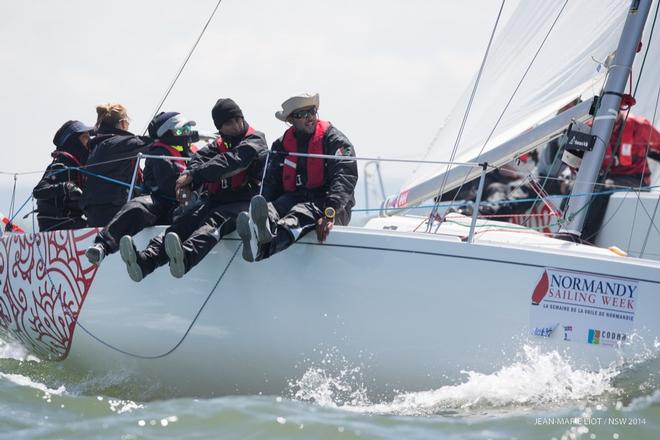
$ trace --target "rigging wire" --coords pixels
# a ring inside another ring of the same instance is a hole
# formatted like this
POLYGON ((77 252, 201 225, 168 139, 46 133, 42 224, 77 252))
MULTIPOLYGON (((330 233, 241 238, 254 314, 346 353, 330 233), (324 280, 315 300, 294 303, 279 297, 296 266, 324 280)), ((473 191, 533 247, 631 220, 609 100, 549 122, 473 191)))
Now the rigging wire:
MULTIPOLYGON (((502 2, 494 25, 492 30, 486 50, 484 54, 480 68, 467 106, 450 156, 449 161, 453 161, 458 150, 458 146, 468 117, 470 112, 471 108, 483 71, 494 37, 496 31, 499 23, 506 0, 502 0, 502 2)), ((444 189, 448 176, 446 172, 441 187, 436 196, 436 202, 439 202, 444 191, 444 189)), ((429 216, 429 222, 427 228, 427 232, 430 232, 432 225, 431 219, 435 217, 437 213, 437 208, 434 208, 429 216)), ((447 165, 447 172, 449 169, 450 165, 447 165)))
MULTIPOLYGON (((216 5, 201 31, 199 35, 186 57, 175 76, 155 110, 152 116, 149 120, 151 121, 158 113, 178 80, 183 71, 194 52, 197 46, 204 34, 220 5, 223 0, 218 0, 216 5)), ((143 129, 143 135, 147 133, 148 125, 143 129)))

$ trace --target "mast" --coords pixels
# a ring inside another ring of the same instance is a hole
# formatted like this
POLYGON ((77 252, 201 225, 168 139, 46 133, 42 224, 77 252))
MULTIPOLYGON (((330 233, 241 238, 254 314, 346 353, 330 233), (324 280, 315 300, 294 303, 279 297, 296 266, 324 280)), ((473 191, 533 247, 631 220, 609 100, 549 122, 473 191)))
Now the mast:
POLYGON ((580 237, 587 211, 584 207, 590 200, 612 132, 615 121, 619 111, 621 99, 623 95, 650 8, 652 0, 633 0, 619 41, 614 60, 609 69, 606 83, 601 98, 600 105, 594 118, 591 133, 596 139, 593 150, 585 152, 583 160, 578 172, 565 217, 568 221, 560 228, 559 235, 567 235, 572 238, 580 237))

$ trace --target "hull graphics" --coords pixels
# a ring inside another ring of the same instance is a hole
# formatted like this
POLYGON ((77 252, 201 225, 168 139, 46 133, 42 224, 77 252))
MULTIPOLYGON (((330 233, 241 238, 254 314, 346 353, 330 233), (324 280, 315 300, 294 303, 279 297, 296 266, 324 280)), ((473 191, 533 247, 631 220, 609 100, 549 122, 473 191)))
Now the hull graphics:
POLYGON ((32 352, 44 359, 59 360, 65 359, 70 349, 77 318, 97 272, 96 266, 90 265, 84 255, 86 245, 96 233, 96 229, 82 229, 84 230, 57 231, 35 234, 10 234, 0 239, 0 326, 32 352))

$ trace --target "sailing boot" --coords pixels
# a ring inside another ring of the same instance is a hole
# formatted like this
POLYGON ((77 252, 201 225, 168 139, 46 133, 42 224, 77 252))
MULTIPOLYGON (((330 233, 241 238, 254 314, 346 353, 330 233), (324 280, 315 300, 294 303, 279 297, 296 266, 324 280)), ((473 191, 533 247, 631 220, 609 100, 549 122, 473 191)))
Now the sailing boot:
POLYGON ((85 255, 90 263, 99 266, 105 257, 106 253, 104 246, 100 243, 96 243, 85 250, 85 255))
POLYGON ((185 263, 185 253, 179 235, 173 232, 170 232, 166 234, 164 241, 165 251, 169 259, 169 266, 172 276, 176 278, 182 278, 187 271, 185 263))
POLYGON ((236 221, 236 230, 243 243, 242 255, 244 260, 251 262, 255 261, 258 253, 259 246, 257 241, 255 227, 247 212, 242 212, 238 214, 236 221))
POLYGON ((265 198, 260 195, 256 195, 251 200, 249 210, 250 218, 255 226, 257 240, 259 244, 265 244, 269 243, 273 240, 274 235, 271 231, 268 213, 268 204, 265 198))
POLYGON ((136 282, 140 282, 150 271, 145 271, 140 263, 141 259, 136 249, 131 236, 126 235, 121 238, 119 247, 121 259, 125 262, 128 273, 131 279, 136 282))

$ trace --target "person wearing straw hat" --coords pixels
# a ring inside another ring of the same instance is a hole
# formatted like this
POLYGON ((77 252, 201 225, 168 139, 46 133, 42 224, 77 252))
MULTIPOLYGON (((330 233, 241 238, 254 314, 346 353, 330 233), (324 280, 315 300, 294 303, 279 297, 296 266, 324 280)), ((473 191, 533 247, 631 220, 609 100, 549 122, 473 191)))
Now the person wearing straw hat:
POLYGON ((61 126, 56 133, 53 140, 56 150, 51 153, 53 160, 46 170, 44 175, 32 192, 37 205, 37 219, 40 231, 72 229, 84 228, 87 224, 80 203, 82 195, 83 175, 76 169, 86 164, 89 154, 88 144, 93 128, 77 120, 70 120, 61 126))
POLYGON ((177 278, 181 278, 202 260, 224 236, 234 231, 236 224, 236 216, 247 208, 250 200, 259 190, 268 147, 265 136, 262 132, 254 130, 245 120, 241 108, 231 99, 218 99, 212 111, 212 117, 220 136, 193 155, 187 169, 176 181, 177 199, 186 204, 191 198, 194 189, 201 193, 199 198, 178 215, 164 233, 152 239, 145 250, 137 251, 129 234, 122 237, 120 243, 120 253, 132 280, 138 282, 157 268, 169 262, 170 273, 177 278))
POLYGON ((99 265, 106 255, 116 252, 119 248, 119 241, 125 235, 134 235, 146 227, 172 223, 173 216, 178 204, 175 195, 175 181, 186 168, 185 158, 189 157, 192 143, 199 140, 199 135, 193 128, 197 123, 176 112, 161 112, 153 118, 148 127, 149 137, 154 140, 146 153, 150 156, 145 160, 143 189, 146 194, 136 197, 125 203, 120 210, 95 238, 95 243, 85 251, 90 263, 99 265))
POLYGON ((273 143, 262 185, 263 193, 252 198, 248 212, 242 212, 237 219, 237 230, 243 242, 243 257, 247 262, 265 259, 285 249, 309 232, 316 230, 318 242, 324 242, 334 224, 347 225, 351 217, 351 210, 355 203, 354 192, 358 176, 354 147, 345 135, 329 122, 318 118, 319 94, 301 94, 290 98, 282 103, 282 109, 276 112, 276 118, 291 125, 280 138, 273 143))

